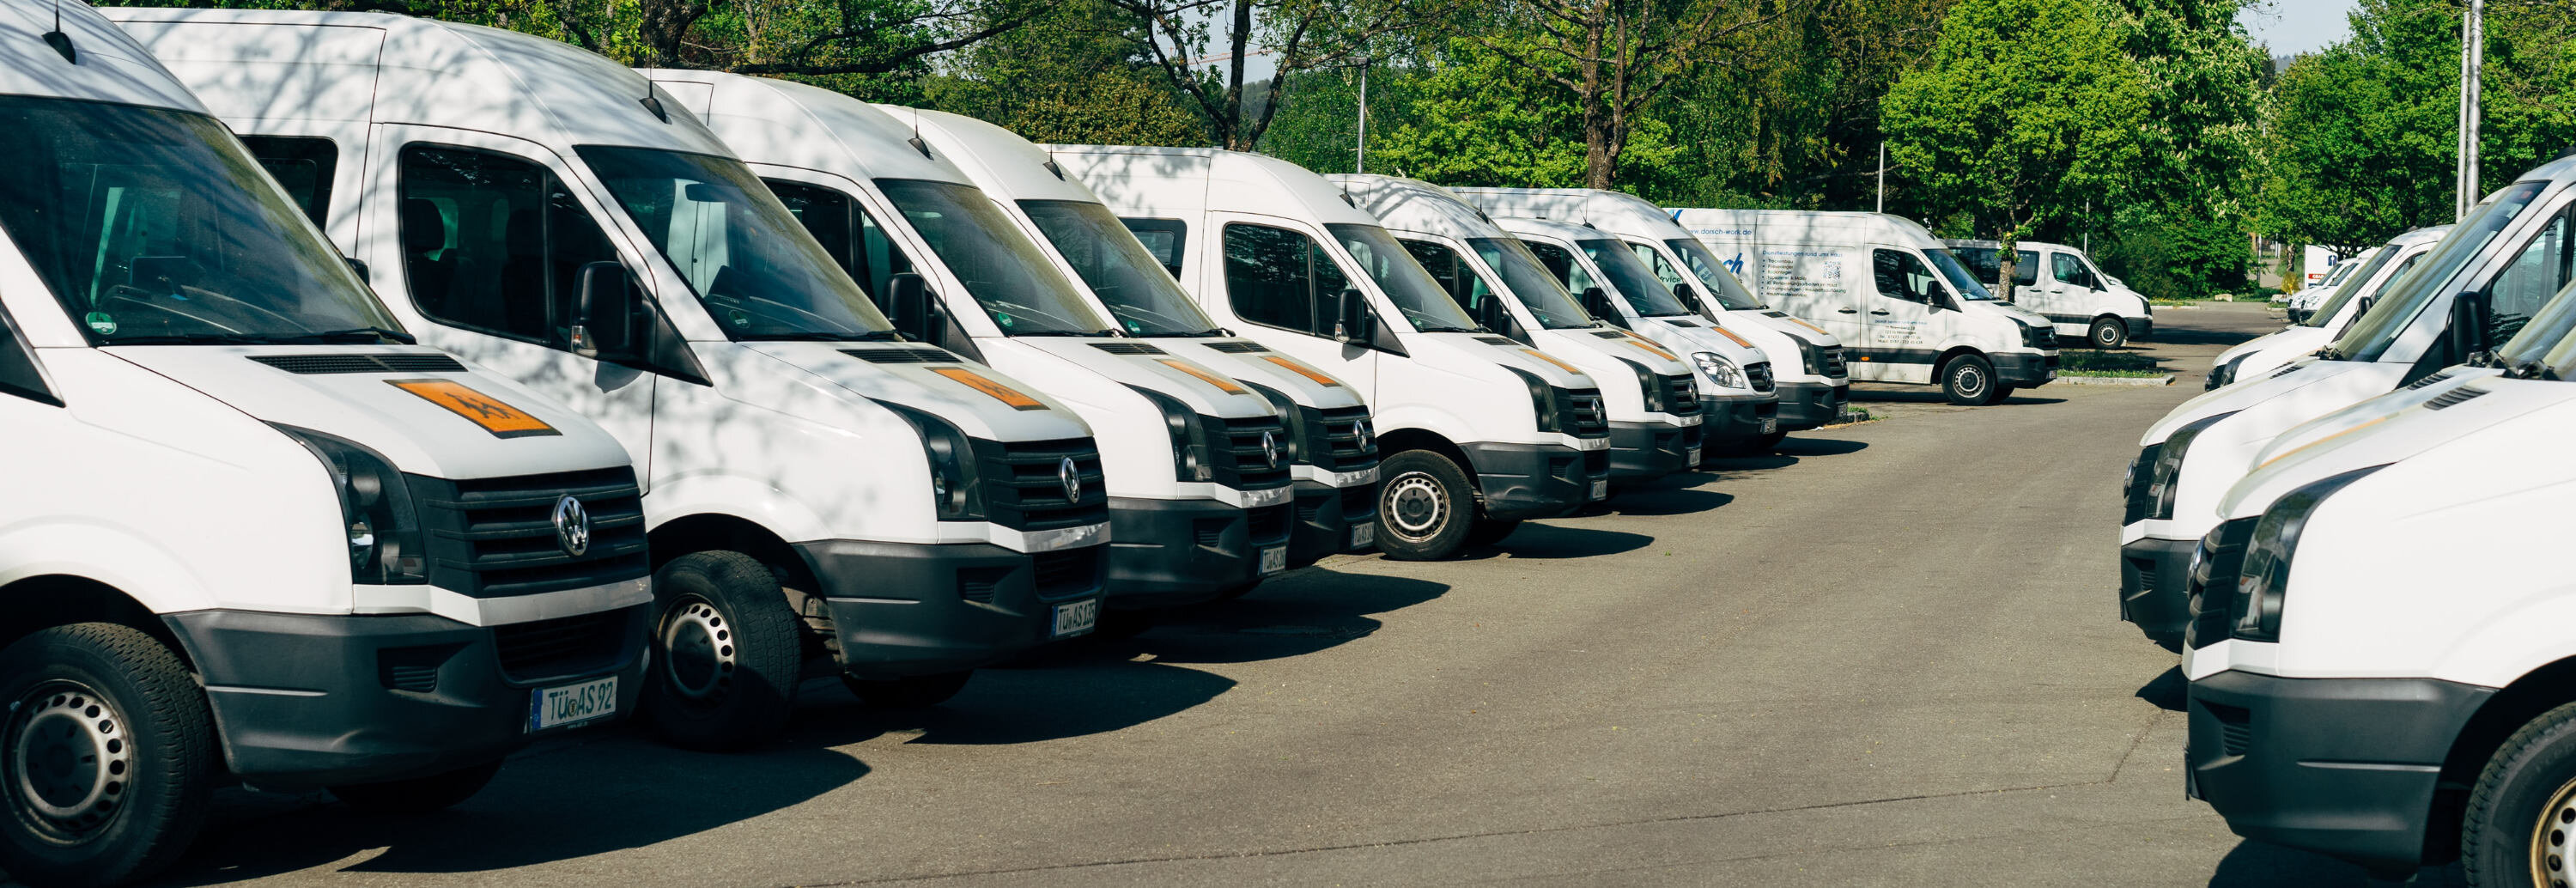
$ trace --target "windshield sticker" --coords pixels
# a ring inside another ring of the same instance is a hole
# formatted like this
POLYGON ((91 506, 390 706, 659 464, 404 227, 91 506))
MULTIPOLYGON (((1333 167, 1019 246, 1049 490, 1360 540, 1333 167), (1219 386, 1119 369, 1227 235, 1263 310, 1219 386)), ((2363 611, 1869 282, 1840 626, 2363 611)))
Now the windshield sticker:
POLYGON ((1285 356, 1271 355, 1264 357, 1267 361, 1303 376, 1320 385, 1330 387, 1340 387, 1341 383, 1332 377, 1285 356))
POLYGON ((1581 376, 1582 372, 1573 366, 1534 349, 1521 349, 1524 353, 1556 366, 1571 374, 1581 376))
POLYGON ((1200 367, 1183 360, 1172 358, 1160 358, 1159 362, 1203 381, 1230 395, 1238 395, 1249 394, 1247 390, 1205 368, 1200 367))
POLYGON ((107 313, 94 311, 87 313, 85 320, 87 326, 98 334, 103 336, 112 335, 119 329, 119 325, 113 316, 107 313))
POLYGON ((558 430, 524 411, 454 381, 442 379, 412 379, 408 380, 387 380, 388 384, 420 397, 476 424, 497 437, 504 438, 561 434, 558 430))
POLYGON ((1649 341, 1630 333, 1626 340, 1628 344, 1667 360, 1678 361, 1678 356, 1655 345, 1649 341))
POLYGON ((963 367, 929 367, 929 372, 946 377, 972 388, 1017 410, 1027 411, 1048 409, 1043 403, 1024 393, 963 367))

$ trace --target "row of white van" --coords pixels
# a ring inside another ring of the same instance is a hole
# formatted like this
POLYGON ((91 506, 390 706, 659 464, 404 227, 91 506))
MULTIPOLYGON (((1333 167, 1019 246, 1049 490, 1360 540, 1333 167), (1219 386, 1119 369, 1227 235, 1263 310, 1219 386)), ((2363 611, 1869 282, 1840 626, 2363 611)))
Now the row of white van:
POLYGON ((2576 632, 2576 590, 2557 555, 2576 485, 2558 449, 2576 414, 2576 186, 2576 151, 2519 176, 2454 225, 2409 232, 2339 268, 2299 323, 2221 354, 2208 392, 2177 408, 2148 430, 2126 480, 2119 613, 2181 652, 2188 692, 2187 792, 2214 805, 2241 835, 2341 856, 2391 876, 2457 861, 2473 885, 2568 885, 2569 838, 2576 822, 2576 632))

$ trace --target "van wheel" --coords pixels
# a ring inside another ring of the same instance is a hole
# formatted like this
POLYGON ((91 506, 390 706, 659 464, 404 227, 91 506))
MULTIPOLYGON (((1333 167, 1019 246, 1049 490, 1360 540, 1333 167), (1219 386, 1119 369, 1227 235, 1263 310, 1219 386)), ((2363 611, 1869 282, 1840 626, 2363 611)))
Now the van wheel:
POLYGON ((1991 391, 1984 403, 1988 405, 2000 404, 2006 401, 2016 389, 2012 386, 2004 385, 1997 385, 1992 387, 1991 391))
POLYGON ((1991 363, 1980 355, 1966 354, 1953 359, 1942 368, 1942 383, 1946 397, 1952 404, 1970 406, 1985 404, 1995 384, 1991 363))
POLYGON ((2576 840, 2576 703, 2547 711, 2512 734, 2488 760, 2470 796, 2462 822, 2461 861, 2470 885, 2550 886, 2576 884, 2571 842, 2576 840))
POLYGON ((2088 339, 2094 347, 2103 349, 2118 348, 2127 342, 2127 330, 2124 322, 2110 317, 2094 320, 2089 330, 2088 339))
POLYGON ((103 885, 143 878, 168 866, 186 851, 205 819, 220 764, 208 704, 187 669, 168 648, 142 631, 110 623, 84 623, 39 630, 0 651, 0 751, 0 808, 0 872, 35 885, 103 885))
POLYGON ((1406 450, 1382 461, 1377 543, 1382 553, 1394 560, 1437 560, 1452 557, 1469 544, 1470 533, 1476 522, 1474 492, 1464 470, 1442 454, 1427 450, 1406 450))
POLYGON ((1519 520, 1480 519, 1475 522, 1468 533, 1467 542, 1468 547, 1495 545, 1502 541, 1518 529, 1523 523, 1519 520))
POLYGON ((502 761, 496 760, 443 773, 402 780, 328 787, 329 794, 344 804, 364 812, 386 814, 421 814, 444 810, 461 803, 482 791, 495 777, 502 767, 502 761))
POLYGON ((802 663, 800 628, 775 575, 761 562, 738 552, 716 551, 685 554, 664 565, 655 575, 656 617, 642 707, 656 734, 671 745, 698 750, 735 750, 781 733, 791 712, 802 663))
POLYGON ((866 680, 843 674, 841 679, 850 692, 868 706, 884 709, 920 709, 936 706, 948 700, 961 691, 973 674, 970 670, 927 676, 918 676, 887 680, 866 680))

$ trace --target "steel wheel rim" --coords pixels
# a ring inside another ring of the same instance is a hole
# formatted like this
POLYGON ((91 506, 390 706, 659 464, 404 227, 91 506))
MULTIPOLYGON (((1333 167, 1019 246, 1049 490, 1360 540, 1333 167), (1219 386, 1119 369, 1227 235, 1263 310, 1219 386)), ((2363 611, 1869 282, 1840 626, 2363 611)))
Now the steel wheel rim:
POLYGON ((2110 347, 2116 344, 2119 338, 2118 328, 2109 324, 2105 324, 2095 327, 2095 340, 2101 347, 2110 347))
POLYGON ((1970 396, 1980 395, 1988 388, 1984 375, 1973 364, 1961 367, 1953 372, 1954 383, 1961 393, 1970 396))
POLYGON ((89 841, 112 826, 130 793, 136 758, 122 713, 107 697, 78 682, 59 680, 41 684, 15 702, 0 748, 7 755, 5 775, 10 808, 44 840, 65 844, 89 841))
POLYGON ((2572 878, 2569 871, 2569 839, 2576 834, 2576 780, 2570 780, 2555 791, 2536 819, 2529 845, 2531 870, 2534 885, 2550 888, 2569 888, 2572 878))
POLYGON ((1402 538, 1413 541, 1425 540, 1437 534, 1439 528, 1446 522, 1449 509, 1447 493, 1438 482, 1426 473, 1413 472, 1402 475, 1389 484, 1381 512, 1390 531, 1402 538))
POLYGON ((679 601, 665 617, 659 639, 664 655, 660 660, 664 680, 678 696, 689 701, 710 702, 721 699, 730 692, 738 664, 738 652, 728 623, 723 614, 706 601, 692 597, 679 601))

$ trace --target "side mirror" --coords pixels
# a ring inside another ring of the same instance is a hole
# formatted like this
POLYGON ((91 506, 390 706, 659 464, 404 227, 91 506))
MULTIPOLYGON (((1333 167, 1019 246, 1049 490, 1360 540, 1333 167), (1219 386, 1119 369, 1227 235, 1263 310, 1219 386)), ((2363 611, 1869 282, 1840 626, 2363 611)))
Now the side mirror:
POLYGON ((932 337, 928 290, 925 279, 919 273, 905 272, 892 275, 888 282, 887 303, 889 318, 897 331, 914 340, 929 341, 932 337))
POLYGON ((362 283, 372 284, 369 266, 364 262, 357 259, 344 257, 344 261, 356 276, 360 278, 362 283))
POLYGON ((1702 303, 1693 287, 1686 283, 1677 283, 1673 288, 1675 296, 1686 307, 1706 313, 1707 309, 1703 307, 1702 303))
POLYGON ((2484 291, 2464 292, 2455 297, 2451 307, 2448 335, 2451 363, 2463 362, 2486 348, 2485 305, 2488 296, 2484 291))
POLYGON ((1514 323, 1503 297, 1499 294, 1488 294, 1486 298, 1478 303, 1473 314, 1476 320, 1488 329, 1498 332, 1507 332, 1514 328, 1514 323))
POLYGON ((636 300, 626 269, 616 261, 598 261, 583 264, 577 271, 577 302, 570 330, 571 347, 575 354, 590 358, 623 356, 633 352, 638 316, 636 300))
POLYGON ((1620 317, 1611 303, 1609 295, 1603 287, 1592 286, 1587 288, 1580 294, 1581 305, 1587 313, 1606 320, 1620 317))
POLYGON ((1375 316, 1368 308, 1363 294, 1354 288, 1344 290, 1337 296, 1336 313, 1336 338, 1347 343, 1368 344, 1376 337, 1375 316))

